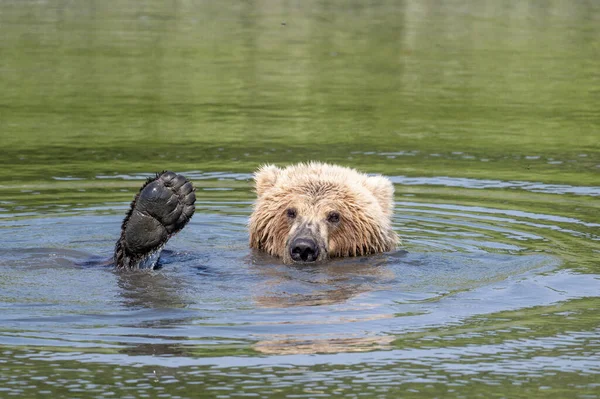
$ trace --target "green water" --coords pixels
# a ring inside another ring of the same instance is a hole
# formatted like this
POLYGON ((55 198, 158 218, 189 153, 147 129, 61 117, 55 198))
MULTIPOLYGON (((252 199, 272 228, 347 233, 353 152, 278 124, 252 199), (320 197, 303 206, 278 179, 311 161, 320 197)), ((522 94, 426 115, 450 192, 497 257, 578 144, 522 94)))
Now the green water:
POLYGON ((0 249, 0 301, 0 394, 28 397, 157 397, 236 397, 242 395, 318 397, 598 397, 600 307, 600 4, 592 1, 247 1, 0 1, 0 249), (336 268, 315 274, 268 264, 259 270, 248 266, 245 223, 253 196, 249 174, 262 162, 285 163, 319 159, 389 176, 396 185, 396 228, 403 237, 409 258, 391 261, 387 269, 342 273, 336 268), (109 257, 126 204, 146 175, 165 169, 186 173, 198 187, 198 213, 180 236, 164 283, 145 276, 139 286, 104 270, 65 267, 93 256, 109 257), (32 249, 80 250, 83 255, 61 254, 55 263, 32 249), (149 285, 162 294, 135 297, 149 285), (208 267, 194 275, 185 265, 208 267), (43 317, 59 317, 40 328, 43 317), (57 289, 65 278, 71 288, 57 289), (231 299, 221 288, 234 289, 231 299), (222 266, 224 276, 210 270, 222 266))

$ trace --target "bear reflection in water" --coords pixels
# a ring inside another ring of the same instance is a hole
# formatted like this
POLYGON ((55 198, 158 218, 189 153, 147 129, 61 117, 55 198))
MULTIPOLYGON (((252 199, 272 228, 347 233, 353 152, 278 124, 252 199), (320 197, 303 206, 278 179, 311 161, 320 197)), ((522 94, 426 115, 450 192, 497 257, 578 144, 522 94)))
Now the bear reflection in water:
MULTIPOLYGON (((164 258, 164 272, 154 273, 124 272, 116 273, 122 304, 133 309, 169 309, 169 316, 143 322, 145 327, 175 328, 192 324, 202 332, 214 334, 215 326, 224 326, 223 334, 227 336, 230 328, 233 332, 261 330, 258 334, 251 333, 252 349, 264 354, 303 354, 371 351, 377 349, 389 349, 394 338, 387 335, 358 334, 347 327, 348 323, 356 324, 393 318, 394 314, 385 306, 373 303, 368 294, 374 292, 393 289, 397 276, 390 266, 404 255, 402 251, 365 257, 332 259, 324 264, 285 265, 264 252, 256 251, 249 256, 245 254, 224 261, 217 255, 205 255, 201 273, 197 273, 199 264, 192 255, 181 264, 181 254, 166 252, 164 258), (306 333, 312 324, 338 326, 339 334, 306 333), (220 267, 232 262, 243 267, 220 267), (172 261, 178 263, 174 271, 169 265, 172 261)), ((139 355, 177 354, 188 356, 197 356, 198 347, 173 340, 173 344, 160 345, 138 343, 123 349, 124 353, 139 355)))
MULTIPOLYGON (((369 176, 350 168, 315 162, 310 162, 281 168, 271 165, 262 166, 254 175, 257 197, 249 223, 250 246, 282 259, 285 264, 318 262, 334 257, 358 256, 391 251, 399 244, 399 238, 392 228, 391 220, 393 209, 393 186, 387 178, 380 176, 369 176)), ((114 264, 119 268, 151 268, 155 266, 161 251, 168 239, 182 229, 193 215, 195 198, 194 187, 183 176, 170 172, 164 172, 146 182, 134 199, 123 223, 121 235, 115 247, 114 264)))

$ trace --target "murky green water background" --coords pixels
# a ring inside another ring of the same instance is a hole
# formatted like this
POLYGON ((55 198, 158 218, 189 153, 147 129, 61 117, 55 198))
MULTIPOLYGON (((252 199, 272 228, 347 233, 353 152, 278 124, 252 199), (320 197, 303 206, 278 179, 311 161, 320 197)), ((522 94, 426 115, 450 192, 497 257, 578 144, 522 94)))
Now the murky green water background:
POLYGON ((0 9, 0 397, 286 397, 599 397, 600 341, 600 5, 590 1, 370 1, 244 1, 240 2, 144 1, 3 1, 0 9), (389 176, 396 185, 395 229, 404 237, 404 252, 334 262, 318 268, 294 268, 247 250, 246 222, 252 201, 251 172, 264 161, 282 165, 307 159, 334 162, 389 176), (151 273, 119 274, 100 264, 110 256, 126 206, 145 177, 164 168, 185 173, 197 185, 197 213, 189 226, 169 244, 162 271, 151 273))

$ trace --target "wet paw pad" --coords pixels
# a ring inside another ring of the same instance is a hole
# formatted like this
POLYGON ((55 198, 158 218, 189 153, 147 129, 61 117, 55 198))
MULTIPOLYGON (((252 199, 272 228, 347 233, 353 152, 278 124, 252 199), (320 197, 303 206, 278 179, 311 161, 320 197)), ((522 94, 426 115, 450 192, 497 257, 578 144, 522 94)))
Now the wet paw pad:
POLYGON ((123 267, 136 268, 147 259, 158 254, 171 236, 181 230, 188 222, 194 213, 195 194, 193 185, 183 176, 168 171, 157 175, 146 182, 131 204, 130 209, 122 224, 121 236, 115 247, 115 263, 117 267, 123 267))

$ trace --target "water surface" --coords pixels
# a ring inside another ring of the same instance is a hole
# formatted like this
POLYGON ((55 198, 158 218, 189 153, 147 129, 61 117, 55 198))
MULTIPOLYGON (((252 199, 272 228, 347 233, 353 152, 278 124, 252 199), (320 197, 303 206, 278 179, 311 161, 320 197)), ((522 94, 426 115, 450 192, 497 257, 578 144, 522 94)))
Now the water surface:
POLYGON ((0 396, 7 397, 329 397, 598 397, 600 255, 600 71, 600 9, 594 2, 493 2, 445 1, 309 2, 259 1, 217 3, 178 1, 63 2, 52 1, 5 1, 0 3, 0 163, 0 396), (396 187, 394 227, 404 242, 396 252, 305 267, 288 266, 248 249, 246 225, 254 196, 251 185, 252 170, 266 161, 281 165, 308 160, 333 162, 388 176, 396 187), (160 271, 117 273, 108 264, 129 202, 146 177, 164 168, 184 173, 197 187, 197 211, 189 226, 169 242, 160 271))

